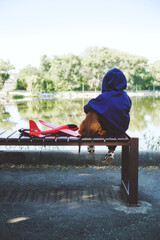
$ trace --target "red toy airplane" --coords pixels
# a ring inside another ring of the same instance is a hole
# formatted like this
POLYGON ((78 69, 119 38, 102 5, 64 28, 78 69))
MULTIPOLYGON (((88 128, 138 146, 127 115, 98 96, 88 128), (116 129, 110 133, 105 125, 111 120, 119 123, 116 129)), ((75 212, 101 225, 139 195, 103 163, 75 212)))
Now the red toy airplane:
POLYGON ((78 125, 71 124, 60 126, 56 126, 58 125, 53 124, 40 120, 38 121, 44 125, 49 127, 53 129, 41 131, 38 127, 36 123, 32 120, 29 120, 30 129, 28 130, 19 130, 22 132, 31 136, 42 137, 44 137, 44 135, 52 135, 57 133, 60 132, 67 133, 65 134, 77 137, 82 135, 78 134, 80 133, 74 132, 79 129, 77 126, 78 125))

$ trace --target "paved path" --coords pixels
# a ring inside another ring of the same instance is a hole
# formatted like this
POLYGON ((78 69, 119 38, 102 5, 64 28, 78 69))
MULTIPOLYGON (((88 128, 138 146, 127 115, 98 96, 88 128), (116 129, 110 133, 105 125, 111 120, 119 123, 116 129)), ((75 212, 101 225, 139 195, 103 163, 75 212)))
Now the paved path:
POLYGON ((122 193, 120 189, 120 181, 121 173, 119 167, 109 167, 105 168, 99 167, 48 167, 15 167, 1 167, 0 172, 0 239, 5 240, 73 240, 113 240, 160 240, 160 171, 158 167, 142 168, 139 171, 139 207, 127 207, 122 193))

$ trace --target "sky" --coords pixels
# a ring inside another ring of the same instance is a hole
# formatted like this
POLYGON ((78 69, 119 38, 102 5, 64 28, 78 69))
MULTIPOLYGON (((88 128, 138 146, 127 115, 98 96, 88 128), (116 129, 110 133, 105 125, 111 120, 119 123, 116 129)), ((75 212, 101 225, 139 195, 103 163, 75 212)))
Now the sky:
POLYGON ((0 59, 7 61, 8 59, 14 65, 17 71, 29 65, 39 67, 41 56, 45 54, 50 57, 54 55, 62 55, 70 53, 79 55, 83 55, 85 51, 88 47, 106 47, 133 54, 146 57, 150 64, 160 59, 160 0, 78 0, 0 0, 0 59))

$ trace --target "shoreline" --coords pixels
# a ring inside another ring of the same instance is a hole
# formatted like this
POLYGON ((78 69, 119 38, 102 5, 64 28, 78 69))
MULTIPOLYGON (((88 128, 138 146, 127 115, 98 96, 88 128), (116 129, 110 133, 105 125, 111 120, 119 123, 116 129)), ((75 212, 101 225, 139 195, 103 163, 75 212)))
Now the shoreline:
MULTIPOLYGON (((84 92, 80 91, 66 91, 51 93, 38 93, 34 94, 29 92, 22 91, 18 91, 4 92, 0 91, 0 102, 4 103, 7 101, 11 102, 18 101, 25 101, 30 100, 35 97, 41 99, 88 99, 95 98, 101 93, 100 91, 94 92, 88 91, 84 92), (16 98, 13 97, 17 95, 22 97, 16 99, 16 98)), ((160 96, 160 91, 151 91, 145 90, 143 91, 136 91, 138 92, 132 91, 126 91, 129 96, 132 97, 144 97, 151 96, 156 97, 160 96)))
MULTIPOLYGON (((85 98, 89 99, 91 98, 95 98, 101 93, 100 91, 94 92, 89 92, 91 91, 85 92, 79 92, 81 91, 73 92, 69 92, 65 91, 67 92, 59 92, 52 94, 47 93, 39 94, 39 97, 42 98, 52 97, 56 99, 60 98, 65 99, 71 99, 69 98, 76 99, 81 99, 85 98)), ((154 91, 156 92, 145 90, 147 91, 139 91, 135 92, 131 91, 126 91, 129 96, 132 97, 139 97, 156 96, 156 97, 160 96, 160 91, 154 91)))

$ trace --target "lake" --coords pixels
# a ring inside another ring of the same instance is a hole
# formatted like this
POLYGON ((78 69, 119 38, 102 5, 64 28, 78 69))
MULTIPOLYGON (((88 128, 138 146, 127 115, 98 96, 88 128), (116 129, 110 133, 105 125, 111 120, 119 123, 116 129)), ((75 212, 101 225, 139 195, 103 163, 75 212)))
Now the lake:
MULTIPOLYGON (((42 99, 34 98, 29 100, 22 100, 5 103, 0 103, 0 129, 4 130, 9 129, 13 130, 17 130, 21 128, 28 128, 28 121, 32 118, 37 124, 39 119, 47 121, 58 125, 62 125, 71 123, 79 125, 86 115, 83 111, 83 105, 87 103, 89 99, 83 99, 79 100, 69 99, 60 100, 54 99, 42 99)), ((145 97, 131 97, 132 103, 132 108, 130 113, 131 119, 129 128, 127 132, 130 136, 134 137, 139 137, 140 141, 140 149, 145 150, 156 150, 160 149, 159 147, 160 137, 160 97, 150 96, 145 97)), ((46 129, 40 124, 37 125, 42 129, 46 129)))

